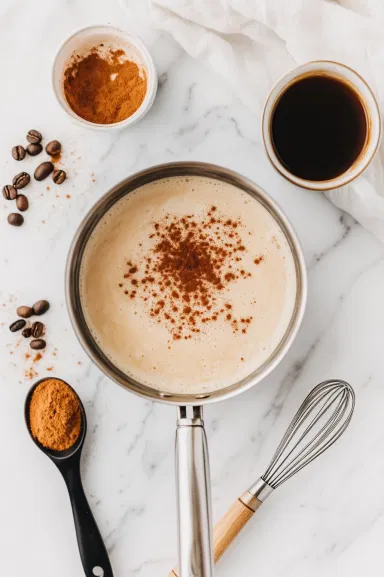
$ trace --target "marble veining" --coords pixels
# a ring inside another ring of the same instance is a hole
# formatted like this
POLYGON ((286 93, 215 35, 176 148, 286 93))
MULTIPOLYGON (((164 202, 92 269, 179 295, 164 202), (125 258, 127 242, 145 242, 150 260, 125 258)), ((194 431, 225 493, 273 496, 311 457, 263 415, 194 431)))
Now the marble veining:
POLYGON ((235 399, 206 407, 205 416, 211 459, 213 510, 215 520, 264 471, 287 424, 309 389, 320 381, 334 376, 350 381, 357 393, 356 414, 346 436, 329 452, 273 494, 218 565, 216 576, 307 577, 381 575, 384 528, 384 459, 381 455, 384 438, 383 336, 384 316, 384 247, 347 215, 342 214, 322 195, 298 189, 281 178, 268 163, 261 140, 260 120, 238 101, 225 82, 188 57, 166 34, 155 32, 139 19, 134 8, 128 16, 116 2, 92 2, 4 0, 0 7, 2 68, 0 161, 3 185, 21 170, 34 170, 36 158, 17 164, 10 155, 11 146, 23 142, 26 131, 36 127, 49 139, 58 138, 63 144, 63 166, 68 172, 68 181, 60 187, 47 182, 32 184, 26 190, 31 206, 22 229, 12 229, 5 221, 11 205, 1 199, 0 304, 0 403, 3 450, 0 509, 1 517, 1 574, 5 577, 83 577, 65 485, 51 463, 32 445, 23 423, 23 402, 29 386, 36 378, 55 373, 74 385, 85 403, 89 427, 82 463, 84 486, 110 553, 116 576, 165 577, 175 562, 177 548, 173 449, 177 411, 133 396, 104 377, 83 352, 74 335, 65 307, 63 279, 66 256, 73 233, 90 206, 110 187, 133 172, 158 163, 179 160, 200 160, 225 165, 256 181, 281 205, 299 234, 309 271, 309 300, 303 327, 287 357, 263 383, 235 399), (142 36, 156 60, 160 80, 158 95, 151 111, 143 121, 124 132, 109 134, 87 131, 71 123, 56 105, 50 86, 50 64, 58 44, 77 27, 97 23, 112 23, 142 36), (53 304, 46 316, 48 349, 39 363, 25 358, 28 344, 7 330, 17 305, 30 303, 45 297, 53 304))

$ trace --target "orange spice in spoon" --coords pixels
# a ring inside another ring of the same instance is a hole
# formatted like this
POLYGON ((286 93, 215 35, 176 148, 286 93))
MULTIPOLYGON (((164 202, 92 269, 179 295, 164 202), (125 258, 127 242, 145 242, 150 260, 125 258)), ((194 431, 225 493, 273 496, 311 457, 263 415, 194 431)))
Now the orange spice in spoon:
POLYGON ((42 381, 36 388, 32 396, 29 409, 30 427, 33 437, 46 448, 57 451, 62 451, 68 449, 75 443, 79 436, 81 427, 81 416, 80 405, 77 396, 67 385, 67 384, 59 379, 52 378, 42 381))

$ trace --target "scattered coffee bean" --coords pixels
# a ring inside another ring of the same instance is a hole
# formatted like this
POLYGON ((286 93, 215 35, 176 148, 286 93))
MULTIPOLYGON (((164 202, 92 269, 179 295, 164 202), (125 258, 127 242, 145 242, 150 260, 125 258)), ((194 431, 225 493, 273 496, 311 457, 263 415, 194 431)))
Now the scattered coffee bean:
POLYGON ((61 151, 61 144, 59 141, 55 140, 52 141, 47 144, 47 145, 45 149, 48 155, 49 154, 51 156, 58 156, 61 151))
POLYGON ((22 332, 22 336, 25 338, 30 338, 32 334, 32 329, 29 327, 25 328, 22 332))
POLYGON ((20 145, 19 145, 12 147, 12 155, 15 160, 20 161, 24 159, 26 155, 26 151, 24 147, 20 145))
POLYGON ((27 172, 22 172, 18 174, 13 178, 13 184, 15 188, 20 189, 24 188, 30 181, 30 176, 27 172))
POLYGON ((28 199, 25 195, 21 194, 22 195, 18 195, 16 199, 16 205, 19 211, 20 210, 22 212, 26 211, 29 207, 29 203, 28 199))
POLYGON ((24 219, 22 215, 18 213, 13 213, 9 214, 7 219, 9 224, 13 226, 17 226, 18 227, 22 225, 24 221, 24 219))
POLYGON ((66 173, 64 170, 58 169, 59 170, 54 170, 53 173, 52 178, 55 183, 59 185, 63 183, 65 181, 66 177, 66 173))
POLYGON ((30 347, 35 350, 40 350, 45 348, 46 346, 46 341, 43 339, 35 339, 30 342, 30 347))
POLYGON ((34 177, 37 181, 41 181, 48 177, 52 172, 54 170, 54 166, 51 162, 47 161, 40 164, 36 169, 34 173, 34 177))
POLYGON ((49 301, 45 300, 40 300, 33 305, 33 310, 34 314, 39 316, 42 315, 47 312, 50 307, 49 301))
POLYGON ((26 150, 30 156, 35 156, 41 153, 41 152, 43 148, 41 144, 39 143, 32 143, 28 145, 26 150))
POLYGON ((40 143, 42 139, 42 136, 40 132, 36 130, 33 129, 29 131, 26 138, 27 138, 28 142, 33 144, 38 143, 40 143))
POLYGON ((19 316, 25 319, 28 318, 29 318, 33 315, 33 311, 32 307, 26 306, 19 306, 16 310, 18 316, 19 316))
POLYGON ((19 319, 11 324, 9 327, 10 331, 12 332, 16 332, 24 328, 26 324, 26 321, 22 319, 19 319))
POLYGON ((42 336, 44 332, 44 324, 38 321, 37 321, 33 323, 31 329, 33 338, 38 338, 42 336))
POLYGON ((14 200, 17 196, 17 190, 14 186, 10 185, 7 185, 3 187, 3 195, 6 200, 14 200))

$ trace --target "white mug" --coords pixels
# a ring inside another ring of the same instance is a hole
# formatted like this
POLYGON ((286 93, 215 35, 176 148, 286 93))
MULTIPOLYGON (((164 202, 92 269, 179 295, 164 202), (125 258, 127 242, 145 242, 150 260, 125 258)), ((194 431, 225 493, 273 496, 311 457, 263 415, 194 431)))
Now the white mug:
POLYGON ((262 131, 264 143, 269 159, 278 171, 286 178, 295 184, 307 189, 323 191, 333 189, 347 184, 363 173, 373 158, 379 145, 381 134, 381 119, 378 105, 372 91, 366 82, 357 72, 342 64, 330 61, 312 61, 298 67, 283 76, 275 85, 270 92, 265 104, 262 121, 262 131), (358 95, 365 111, 367 123, 367 136, 361 152, 351 166, 343 173, 328 180, 307 180, 291 173, 287 167, 283 164, 275 150, 272 137, 271 123, 276 105, 280 98, 287 88, 302 78, 314 75, 323 75, 339 79, 354 89, 358 95))

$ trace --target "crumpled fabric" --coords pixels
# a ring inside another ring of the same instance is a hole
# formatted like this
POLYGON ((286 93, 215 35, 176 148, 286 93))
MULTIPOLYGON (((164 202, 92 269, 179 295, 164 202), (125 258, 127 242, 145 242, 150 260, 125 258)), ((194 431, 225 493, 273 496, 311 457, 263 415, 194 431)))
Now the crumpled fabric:
MULTIPOLYGON (((259 121, 267 94, 279 77, 298 65, 311 60, 334 60, 350 66, 363 76, 372 88, 381 110, 384 97, 384 2, 380 0, 149 0, 147 7, 151 24, 155 29, 169 32, 176 42, 193 58, 200 60, 214 72, 221 75, 259 121)), ((384 168, 383 145, 367 171, 351 184, 324 194, 337 206, 347 212, 384 242, 384 168)), ((130 0, 121 0, 123 4, 130 0)))

